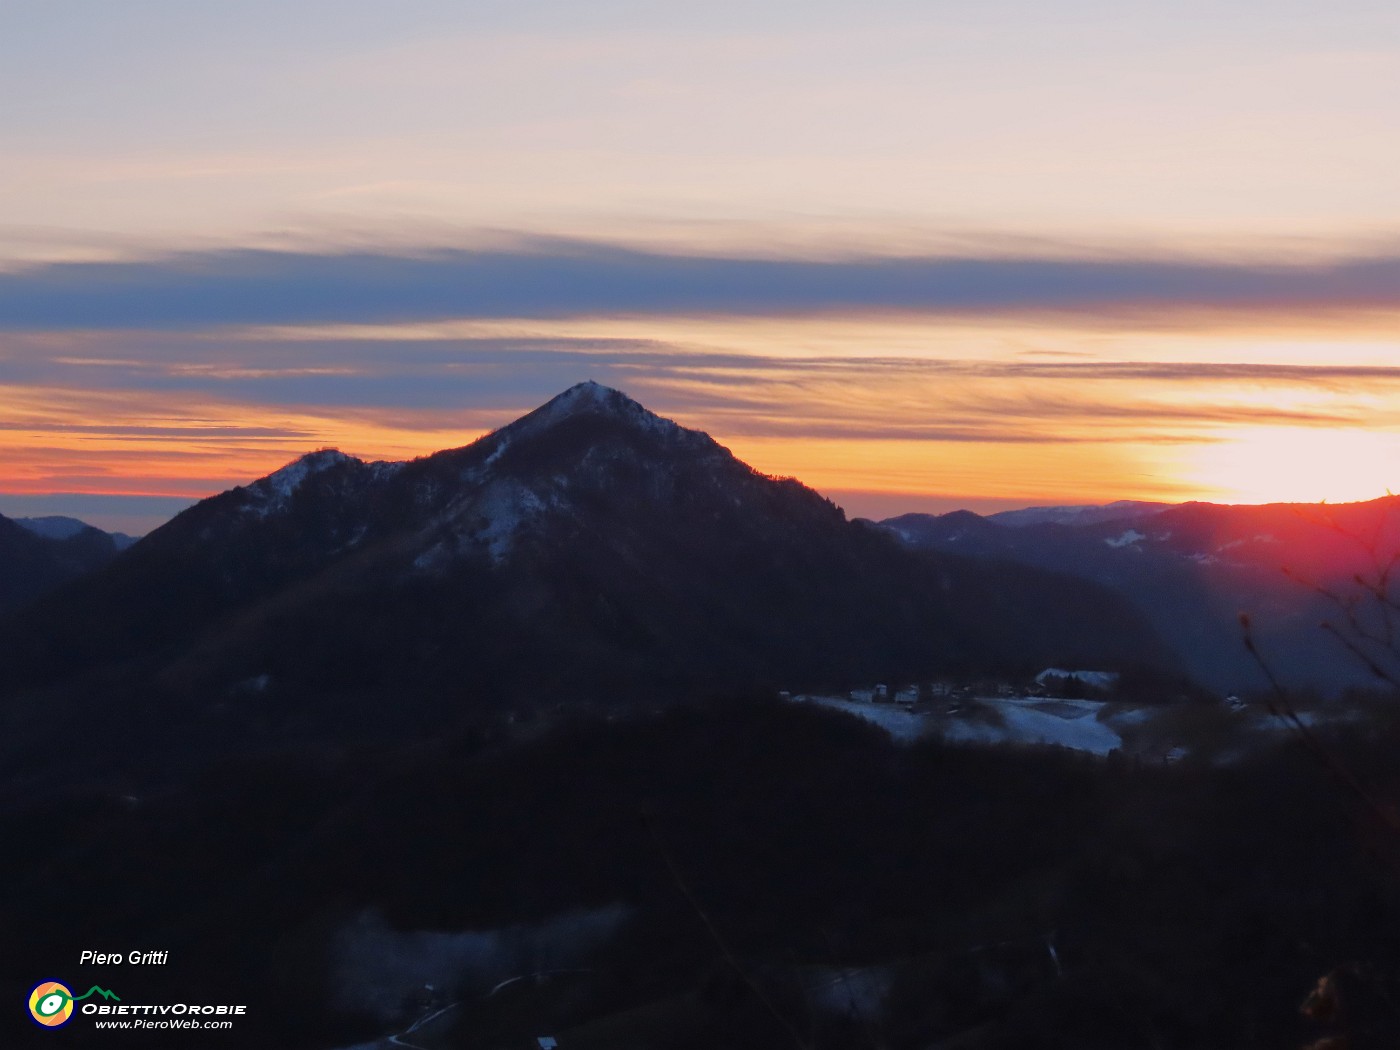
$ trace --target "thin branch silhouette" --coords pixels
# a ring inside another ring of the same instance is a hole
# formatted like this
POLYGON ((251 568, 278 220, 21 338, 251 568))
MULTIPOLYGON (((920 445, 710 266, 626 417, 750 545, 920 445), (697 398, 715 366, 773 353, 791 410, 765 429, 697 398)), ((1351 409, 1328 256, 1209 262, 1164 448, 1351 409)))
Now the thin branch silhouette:
POLYGON ((1299 715, 1293 705, 1288 693, 1259 649, 1254 639, 1250 617, 1242 612, 1240 619, 1245 647, 1257 663, 1269 683, 1270 692, 1265 695, 1265 702, 1271 714, 1291 729, 1299 741, 1348 792, 1357 798, 1374 817, 1391 832, 1400 837, 1400 815, 1380 801, 1372 790, 1347 763, 1332 751, 1299 715))
POLYGON ((811 1046, 790 1019, 785 1016, 757 982, 749 974, 733 952, 704 907, 691 889, 648 816, 643 813, 643 822, 676 887, 700 919, 727 964, 792 1038, 794 1045, 800 1050, 812 1050, 811 1046))

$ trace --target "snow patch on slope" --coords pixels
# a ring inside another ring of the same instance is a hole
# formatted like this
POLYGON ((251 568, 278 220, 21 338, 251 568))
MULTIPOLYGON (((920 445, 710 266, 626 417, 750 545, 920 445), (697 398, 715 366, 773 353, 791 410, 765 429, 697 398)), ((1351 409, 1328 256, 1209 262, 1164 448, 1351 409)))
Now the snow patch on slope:
POLYGON ((498 441, 497 446, 486 459, 483 464, 483 467, 490 468, 498 461, 505 451, 509 448, 511 443, 509 438, 505 436, 501 436, 498 441))
POLYGON ((485 517, 485 526, 479 535, 493 561, 499 564, 508 556, 523 525, 544 510, 546 504, 535 492, 515 483, 491 485, 475 509, 485 517))
POLYGON ((375 461, 369 464, 372 478, 375 482, 386 480, 398 474, 407 464, 402 461, 375 461))
POLYGON ((1115 548, 1120 548, 1131 547, 1146 538, 1146 535, 1134 529, 1128 529, 1118 537, 1105 539, 1104 543, 1109 546, 1115 548))
POLYGON ((413 560, 414 569, 430 572, 441 570, 457 559, 485 553, 495 565, 507 560, 524 531, 550 508, 559 508, 564 502, 557 493, 542 494, 512 479, 501 479, 490 483, 483 489, 456 503, 434 521, 422 535, 423 540, 432 542, 413 560))

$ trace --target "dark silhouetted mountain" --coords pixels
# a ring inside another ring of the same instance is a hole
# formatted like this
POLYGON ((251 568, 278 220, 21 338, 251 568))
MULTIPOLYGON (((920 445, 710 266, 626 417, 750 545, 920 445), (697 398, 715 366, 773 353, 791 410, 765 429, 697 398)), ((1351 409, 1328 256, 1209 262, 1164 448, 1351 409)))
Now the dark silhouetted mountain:
POLYGON ((76 521, 77 528, 64 528, 57 534, 46 534, 19 521, 0 516, 0 614, 13 612, 68 582, 104 566, 114 558, 120 549, 115 537, 76 521))
POLYGON ((910 514, 881 523, 915 548, 1018 563, 1070 574, 1108 586, 1132 602, 1186 661, 1188 671, 1199 680, 1221 690, 1256 688, 1264 684, 1262 673, 1243 645, 1239 613, 1250 613, 1261 648, 1274 670, 1288 683, 1330 691, 1374 680, 1363 663, 1318 625, 1323 621, 1343 622, 1346 612, 1317 589, 1359 601, 1360 616, 1379 611, 1377 602, 1368 601, 1357 580, 1376 582, 1389 553, 1400 549, 1400 499, 1389 497, 1360 504, 1234 506, 1191 503, 1122 518, 1070 525, 1055 521, 1008 526, 964 512, 940 516, 910 514))
POLYGON ((405 463, 365 463, 334 450, 314 452, 267 477, 199 503, 154 532, 103 571, 34 608, 4 629, 12 683, 51 687, 76 677, 85 691, 137 692, 147 714, 166 696, 175 722, 205 708, 231 711, 234 721, 323 734, 329 724, 428 731, 450 712, 622 700, 649 701, 760 686, 798 688, 918 677, 943 672, 1032 671, 1053 661, 1081 665, 1171 664, 1170 655, 1136 613, 1101 587, 1025 567, 911 552, 879 528, 846 520, 838 507, 796 481, 759 475, 708 437, 657 417, 618 392, 587 382, 468 446, 405 463))
MULTIPOLYGON (((18 524, 37 535, 50 539, 65 540, 77 535, 88 529, 97 528, 79 519, 65 516, 42 516, 40 517, 20 517, 12 519, 18 524)), ((138 538, 122 533, 108 532, 118 551, 124 550, 134 544, 138 538)))

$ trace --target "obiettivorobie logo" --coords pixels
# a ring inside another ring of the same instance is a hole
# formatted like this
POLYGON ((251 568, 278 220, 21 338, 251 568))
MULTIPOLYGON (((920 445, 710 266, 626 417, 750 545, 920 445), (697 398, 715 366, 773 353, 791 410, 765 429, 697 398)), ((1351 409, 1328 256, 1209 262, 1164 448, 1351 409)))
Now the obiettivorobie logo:
POLYGON ((46 1027, 58 1027, 69 1021, 74 1011, 74 1003, 84 1000, 94 995, 99 995, 105 1000, 121 1000, 114 992, 95 985, 82 995, 74 996, 66 986, 56 981, 45 981, 36 986, 29 995, 28 1003, 31 1016, 36 1023, 46 1027))
POLYGON ((66 984, 50 980, 36 985, 29 994, 28 1007, 32 1020, 45 1027, 56 1028, 68 1023, 76 1013, 90 1017, 97 1028, 144 1029, 232 1028, 233 1018, 247 1015, 247 1006, 242 1004, 223 1004, 182 1001, 161 1004, 125 1002, 111 990, 94 985, 81 995, 74 996, 66 984))

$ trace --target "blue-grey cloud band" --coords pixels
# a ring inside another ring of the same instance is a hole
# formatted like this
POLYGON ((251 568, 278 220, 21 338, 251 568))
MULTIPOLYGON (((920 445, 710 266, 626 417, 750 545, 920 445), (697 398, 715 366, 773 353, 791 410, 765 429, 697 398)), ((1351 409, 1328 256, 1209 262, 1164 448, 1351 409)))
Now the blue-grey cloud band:
POLYGON ((771 259, 650 253, 601 244, 566 243, 513 249, 436 251, 417 255, 226 250, 130 261, 66 262, 0 274, 0 328, 7 330, 178 328, 240 324, 380 323, 462 318, 550 318, 623 314, 785 315, 819 312, 901 311, 958 313, 1039 310, 1095 311, 1138 308, 1319 310, 1400 307, 1400 256, 1374 256, 1321 265, 1270 265, 1128 258, 953 258, 771 259))

